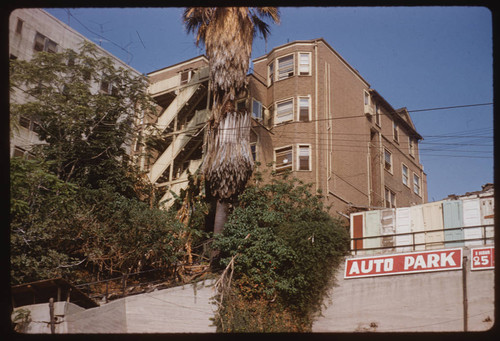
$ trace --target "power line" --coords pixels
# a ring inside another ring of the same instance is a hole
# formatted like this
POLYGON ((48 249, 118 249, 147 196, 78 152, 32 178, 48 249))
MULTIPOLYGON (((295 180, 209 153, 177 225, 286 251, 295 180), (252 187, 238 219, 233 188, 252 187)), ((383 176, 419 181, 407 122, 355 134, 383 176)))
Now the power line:
POLYGON ((441 107, 429 108, 425 109, 407 110, 409 112, 413 112, 411 113, 418 112, 428 111, 441 110, 454 109, 459 108, 472 107, 483 106, 492 105, 495 103, 491 102, 489 103, 484 103, 472 104, 453 106, 441 107))

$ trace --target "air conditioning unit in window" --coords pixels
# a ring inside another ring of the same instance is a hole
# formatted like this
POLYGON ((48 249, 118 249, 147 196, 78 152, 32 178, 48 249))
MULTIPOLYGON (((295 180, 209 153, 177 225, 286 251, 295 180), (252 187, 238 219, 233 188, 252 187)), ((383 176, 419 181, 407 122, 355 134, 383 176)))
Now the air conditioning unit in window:
POLYGON ((370 105, 364 105, 364 112, 367 117, 371 118, 374 114, 374 108, 370 105))

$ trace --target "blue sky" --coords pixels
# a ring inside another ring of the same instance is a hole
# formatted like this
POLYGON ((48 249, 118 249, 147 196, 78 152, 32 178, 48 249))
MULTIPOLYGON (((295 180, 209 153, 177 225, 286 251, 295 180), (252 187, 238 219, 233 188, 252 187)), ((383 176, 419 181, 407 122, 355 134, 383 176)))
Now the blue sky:
MULTIPOLYGON (((492 18, 489 9, 482 7, 282 7, 281 12, 281 25, 272 25, 267 50, 290 41, 305 39, 323 38, 377 90, 394 108, 407 107, 417 129, 424 138, 420 145, 421 162, 427 174, 429 201, 440 200, 451 194, 460 194, 481 189, 481 185, 493 181, 493 105, 486 105, 426 111, 416 110, 489 103, 493 102, 492 18)), ((181 22, 182 8, 117 8, 105 9, 80 8, 64 9, 46 9, 46 10, 142 73, 147 73, 202 54, 204 50, 195 46, 193 36, 186 33, 181 22)), ((256 39, 253 48, 253 59, 266 53, 266 44, 262 39, 256 39)))

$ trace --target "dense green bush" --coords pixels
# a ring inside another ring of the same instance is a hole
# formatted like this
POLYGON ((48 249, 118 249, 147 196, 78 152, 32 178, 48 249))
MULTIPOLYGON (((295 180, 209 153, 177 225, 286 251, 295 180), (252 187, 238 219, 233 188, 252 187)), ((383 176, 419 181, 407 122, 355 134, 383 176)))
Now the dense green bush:
MULTIPOLYGON (((309 330, 311 323, 312 314, 320 309, 321 304, 337 264, 348 248, 348 232, 341 222, 329 216, 324 207, 320 196, 311 194, 311 185, 306 185, 295 179, 285 179, 275 178, 269 184, 251 186, 240 196, 239 201, 229 218, 221 235, 217 237, 215 244, 221 253, 221 264, 226 265, 235 255, 233 285, 233 294, 219 313, 219 329, 227 331, 242 330, 249 327, 239 324, 242 316, 257 316, 240 307, 252 306, 238 303, 242 300, 249 302, 268 302, 259 312, 270 314, 291 313, 295 322, 294 328, 300 330, 309 330)), ((290 325, 282 324, 284 331, 290 331, 290 325)), ((277 331, 278 325, 268 330, 277 331)))
POLYGON ((49 171, 49 165, 45 162, 12 157, 10 165, 11 187, 11 213, 10 220, 11 242, 11 277, 14 284, 61 276, 69 279, 87 281, 108 276, 113 273, 127 273, 147 268, 167 269, 184 256, 183 226, 175 217, 175 213, 158 209, 136 199, 126 197, 110 188, 90 189, 62 181, 49 171))

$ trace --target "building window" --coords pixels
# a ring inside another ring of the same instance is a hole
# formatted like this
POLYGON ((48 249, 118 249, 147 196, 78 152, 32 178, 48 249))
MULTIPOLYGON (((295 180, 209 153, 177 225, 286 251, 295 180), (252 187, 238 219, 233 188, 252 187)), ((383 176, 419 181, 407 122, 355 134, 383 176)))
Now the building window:
POLYGON ((268 67, 268 86, 272 85, 274 82, 274 76, 275 78, 274 69, 274 64, 275 63, 271 62, 268 67))
POLYGON ((22 128, 23 127, 27 129, 30 129, 30 119, 27 118, 23 116, 20 116, 19 120, 19 124, 22 128))
POLYGON ((34 49, 36 51, 44 51, 45 41, 45 36, 37 32, 35 36, 35 40, 34 49))
POLYGON ((365 106, 369 106, 370 104, 370 96, 368 92, 366 91, 364 91, 364 104, 365 106))
POLYGON ((257 159, 257 146, 255 142, 251 143, 250 142, 251 152, 251 153, 253 161, 256 161, 257 159))
POLYGON ((57 43, 49 39, 47 39, 46 42, 46 52, 55 53, 57 52, 57 43))
POLYGON ((292 54, 287 56, 280 58, 277 59, 277 66, 278 80, 284 79, 290 77, 294 75, 294 55, 292 54))
POLYGON ((191 70, 186 70, 188 71, 182 71, 180 74, 180 85, 184 85, 188 83, 190 80, 192 75, 191 70))
POLYGON ((22 20, 18 18, 16 26, 16 34, 20 34, 22 33, 23 23, 24 23, 23 20, 22 20))
POLYGON ((388 172, 392 173, 392 153, 390 152, 386 149, 384 149, 384 166, 385 170, 390 171, 388 172))
POLYGON ((101 92, 108 94, 110 93, 110 83, 107 81, 103 80, 102 79, 100 88, 101 92))
POLYGON ((44 51, 45 52, 56 53, 57 51, 57 43, 49 39, 42 34, 38 32, 35 34, 34 50, 40 52, 44 51))
POLYGON ((413 156, 414 158, 414 142, 412 137, 409 137, 409 152, 410 156, 413 156))
POLYGON ((386 208, 395 208, 396 206, 396 195, 394 192, 387 188, 385 188, 385 204, 386 208))
POLYGON ((393 138, 395 142, 399 142, 399 137, 398 126, 396 122, 394 120, 393 125, 393 138))
POLYGON ((379 104, 375 104, 375 120, 376 124, 380 127, 381 126, 380 113, 380 107, 377 105, 379 104))
POLYGON ((263 109, 262 104, 258 101, 254 99, 252 101, 252 117, 260 121, 261 119, 262 121, 262 113, 263 109))
POLYGON ((299 75, 311 75, 311 53, 299 53, 299 62, 298 69, 299 75))
POLYGON ((298 170, 304 170, 309 171, 311 170, 310 159, 310 146, 308 145, 299 145, 298 148, 298 170))
POLYGON ((285 147, 277 149, 275 149, 275 168, 276 172, 281 173, 285 171, 290 170, 290 172, 293 168, 293 150, 292 146, 288 146, 290 147, 285 147))
POLYGON ((282 123, 288 121, 292 121, 293 119, 293 99, 288 100, 276 103, 276 124, 282 123))
POLYGON ((414 172, 413 177, 413 185, 414 193, 420 196, 421 194, 421 192, 420 177, 416 174, 414 172))
POLYGON ((402 181, 404 185, 409 187, 409 171, 408 167, 404 164, 402 164, 402 181))
POLYGON ((310 98, 308 97, 299 97, 299 121, 301 121, 305 122, 310 121, 310 98))

